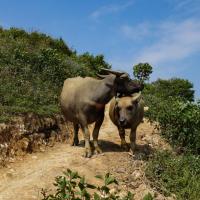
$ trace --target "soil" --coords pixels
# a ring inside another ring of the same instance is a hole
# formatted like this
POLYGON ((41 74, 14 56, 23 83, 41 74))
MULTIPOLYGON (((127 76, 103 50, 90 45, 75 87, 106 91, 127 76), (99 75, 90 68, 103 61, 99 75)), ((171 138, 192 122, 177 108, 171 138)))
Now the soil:
MULTIPOLYGON (((149 192, 154 196, 154 198, 159 200, 170 199, 163 196, 158 192, 151 188, 149 183, 145 176, 144 169, 150 155, 151 156, 153 151, 157 149, 169 149, 170 147, 159 135, 154 129, 146 120, 138 126, 137 135, 137 143, 138 149, 134 155, 123 151, 120 146, 120 139, 116 128, 109 119, 106 112, 105 119, 100 131, 99 137, 100 145, 103 151, 102 154, 92 156, 91 158, 87 158, 83 157, 84 149, 83 142, 77 147, 70 146, 69 144, 57 143, 43 152, 39 152, 26 155, 17 159, 5 167, 0 169, 0 200, 38 200, 42 198, 41 191, 42 187, 51 192, 54 188, 53 184, 55 177, 62 174, 62 172, 69 168, 74 171, 78 171, 80 174, 85 176, 88 181, 95 184, 101 184, 100 180, 95 178, 95 175, 99 174, 104 175, 109 172, 115 176, 119 182, 122 190, 131 190, 135 195, 135 200, 142 200, 145 195, 149 192)), ((80 139, 82 136, 80 133, 80 139)))

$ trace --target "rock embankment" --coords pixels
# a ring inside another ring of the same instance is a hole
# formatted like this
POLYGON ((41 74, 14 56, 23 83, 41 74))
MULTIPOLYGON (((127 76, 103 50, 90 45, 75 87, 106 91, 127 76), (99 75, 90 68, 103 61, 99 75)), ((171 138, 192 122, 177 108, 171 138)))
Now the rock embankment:
POLYGON ((7 162, 12 160, 16 156, 24 155, 26 152, 30 153, 40 151, 44 151, 47 146, 53 146, 55 142, 70 142, 72 137, 72 123, 66 123, 62 115, 55 115, 51 117, 46 117, 33 114, 25 114, 27 115, 19 116, 14 118, 8 123, 0 123, 0 166, 4 166, 7 162))

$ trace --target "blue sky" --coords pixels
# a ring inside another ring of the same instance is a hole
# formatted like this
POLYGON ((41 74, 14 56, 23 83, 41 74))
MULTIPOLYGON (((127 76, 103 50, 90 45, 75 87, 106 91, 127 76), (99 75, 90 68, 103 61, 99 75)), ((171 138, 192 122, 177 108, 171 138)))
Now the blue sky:
POLYGON ((102 0, 42 0, 36 0, 32 1, 28 0, 0 0, 0 25, 7 29, 12 26, 26 29, 29 31, 37 31, 44 32, 54 37, 62 37, 70 47, 76 49, 80 54, 87 51, 94 54, 104 54, 106 60, 116 69, 124 70, 132 74, 132 66, 140 62, 148 62, 155 68, 151 80, 155 80, 158 78, 166 78, 177 77, 186 78, 193 82, 196 90, 196 95, 200 97, 200 21, 200 0, 102 0))

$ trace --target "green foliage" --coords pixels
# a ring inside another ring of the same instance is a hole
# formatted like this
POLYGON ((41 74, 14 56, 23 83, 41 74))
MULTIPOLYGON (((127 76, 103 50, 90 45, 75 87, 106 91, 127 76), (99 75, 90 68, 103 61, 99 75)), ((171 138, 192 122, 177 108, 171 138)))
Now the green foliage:
POLYGON ((153 200, 154 199, 150 193, 149 193, 145 195, 143 199, 144 200, 153 200))
POLYGON ((96 75, 96 73, 100 72, 101 68, 111 68, 111 66, 107 63, 104 61, 104 57, 103 55, 99 55, 95 56, 92 55, 87 52, 83 54, 76 57, 76 61, 77 59, 78 63, 83 64, 86 66, 87 75, 95 77, 96 75))
POLYGON ((62 53, 69 56, 73 54, 74 53, 65 43, 62 39, 63 38, 58 39, 54 39, 49 36, 45 34, 34 31, 34 32, 29 33, 21 29, 16 28, 12 27, 13 28, 7 29, 9 30, 1 28, 0 31, 0 41, 1 43, 5 43, 8 42, 9 47, 8 49, 14 45, 19 46, 23 48, 24 47, 29 51, 36 51, 40 49, 47 48, 47 47, 50 48, 55 49, 60 53, 62 53))
POLYGON ((151 94, 157 97, 165 99, 169 97, 181 98, 184 101, 193 101, 194 99, 194 93, 193 84, 187 80, 185 79, 175 78, 171 78, 173 79, 165 80, 159 79, 156 81, 152 83, 147 85, 145 91, 146 94, 151 94))
POLYGON ((81 177, 77 172, 74 172, 69 169, 68 168, 66 172, 64 172, 64 176, 60 176, 56 177, 56 181, 53 186, 56 186, 56 193, 54 194, 47 194, 47 191, 43 189, 42 192, 43 197, 42 200, 88 200, 92 199, 97 200, 130 200, 134 199, 132 193, 128 192, 126 196, 122 197, 118 196, 120 191, 112 193, 110 187, 110 185, 114 184, 118 184, 118 183, 114 177, 113 177, 108 173, 106 174, 104 178, 100 176, 97 176, 97 178, 102 179, 104 183, 102 186, 97 186, 86 182, 85 177, 81 177), (96 190, 91 194, 88 190, 88 189, 92 190, 96 190))
POLYGON ((161 131, 161 133, 172 145, 177 147, 181 147, 185 150, 189 150, 193 152, 198 154, 200 151, 200 104, 196 103, 186 102, 180 101, 180 99, 171 98, 165 99, 155 97, 151 95, 145 97, 146 102, 149 107, 149 109, 146 115, 152 122, 154 121, 158 122, 159 126, 158 127, 161 131))
POLYGON ((152 67, 149 63, 140 63, 138 64, 133 66, 133 74, 139 81, 144 82, 145 80, 149 80, 150 76, 151 73, 153 72, 152 67))
POLYGON ((200 179, 199 173, 200 165, 200 159, 199 155, 200 151, 200 106, 199 102, 193 103, 194 95, 193 85, 187 80, 175 78, 168 80, 162 80, 160 79, 155 82, 146 85, 144 92, 144 97, 149 109, 146 113, 146 117, 148 117, 150 121, 154 123, 160 131, 161 135, 169 141, 171 145, 176 148, 178 153, 182 153, 181 155, 177 155, 167 152, 159 152, 154 155, 149 163, 148 163, 146 172, 147 176, 151 181, 153 187, 155 187, 166 195, 175 194, 177 199, 182 199, 195 200, 200 199, 199 193, 200 179))
POLYGON ((192 200, 196 200, 200 199, 200 195, 199 191, 200 185, 200 157, 189 154, 178 156, 172 154, 172 153, 165 151, 161 152, 157 152, 153 157, 148 163, 146 170, 146 174, 149 180, 151 181, 152 187, 156 187, 160 191, 166 195, 175 194, 177 199, 184 200, 182 199, 192 200))
POLYGON ((9 120, 11 116, 19 113, 32 112, 43 115, 51 115, 59 111, 58 100, 63 83, 66 78, 77 76, 85 76, 90 75, 94 76, 100 69, 101 65, 105 68, 110 67, 104 60, 103 55, 96 56, 90 55, 87 53, 82 55, 78 55, 67 46, 62 39, 54 39, 44 34, 36 32, 28 33, 25 31, 20 29, 14 28, 7 30, 1 28, 0 31, 0 121, 5 121, 9 120))

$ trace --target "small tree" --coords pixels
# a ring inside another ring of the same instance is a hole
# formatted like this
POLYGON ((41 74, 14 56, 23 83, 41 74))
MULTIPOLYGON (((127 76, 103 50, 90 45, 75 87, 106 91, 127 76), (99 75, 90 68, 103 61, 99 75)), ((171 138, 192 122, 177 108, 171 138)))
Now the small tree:
POLYGON ((152 67, 149 63, 138 63, 138 64, 133 66, 133 74, 139 81, 143 82, 147 80, 149 80, 150 76, 151 73, 153 72, 152 67))

